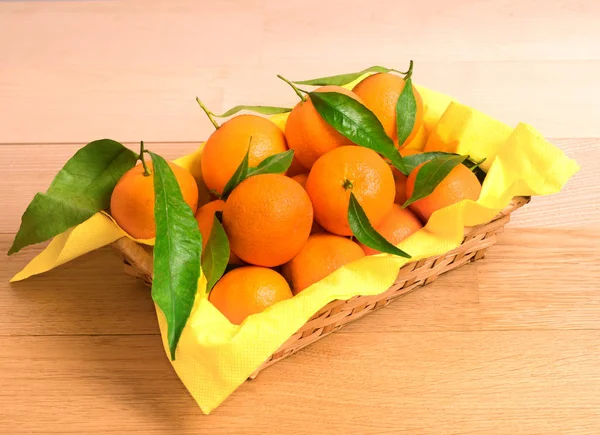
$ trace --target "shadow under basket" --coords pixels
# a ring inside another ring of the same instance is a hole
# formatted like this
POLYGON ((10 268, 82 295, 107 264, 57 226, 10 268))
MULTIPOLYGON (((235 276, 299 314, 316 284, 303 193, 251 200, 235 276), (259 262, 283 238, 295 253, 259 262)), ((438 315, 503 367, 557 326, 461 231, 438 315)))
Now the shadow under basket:
MULTIPOLYGON (((506 223, 510 220, 510 214, 530 201, 530 197, 515 197, 508 206, 497 215, 491 222, 473 227, 465 228, 465 236, 461 245, 443 255, 431 257, 407 264, 400 268, 396 281, 388 290, 380 294, 371 296, 357 296, 347 300, 336 300, 329 303, 317 312, 251 375, 249 379, 254 379, 260 371, 316 341, 337 330, 346 324, 357 320, 373 311, 388 305, 391 301, 435 280, 441 275, 465 264, 483 258, 487 249, 497 242, 496 235, 502 232, 506 223)), ((128 238, 121 238, 112 245, 124 259, 125 272, 141 279, 147 284, 151 286, 153 261, 151 248, 140 245, 128 238)))

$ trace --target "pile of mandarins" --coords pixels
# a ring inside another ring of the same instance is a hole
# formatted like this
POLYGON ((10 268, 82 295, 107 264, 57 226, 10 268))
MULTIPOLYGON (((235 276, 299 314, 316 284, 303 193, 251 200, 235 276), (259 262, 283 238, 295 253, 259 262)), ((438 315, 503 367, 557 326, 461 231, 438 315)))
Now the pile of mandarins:
MULTIPOLYGON (((289 115, 284 131, 264 117, 247 114, 235 116, 221 125, 205 142, 201 163, 204 184, 218 197, 248 152, 249 167, 255 167, 266 158, 290 149, 294 150, 294 160, 286 174, 265 174, 249 177, 236 186, 226 200, 216 199, 199 207, 196 182, 190 173, 170 162, 186 202, 194 211, 205 245, 210 235, 215 213, 222 212, 222 222, 231 247, 230 269, 212 289, 208 299, 233 323, 239 324, 249 315, 263 311, 266 307, 297 294, 341 267, 366 255, 379 254, 375 250, 354 241, 348 220, 349 192, 354 194, 375 229, 394 246, 422 227, 434 211, 465 199, 478 199, 482 187, 476 176, 465 165, 457 165, 430 195, 403 208, 402 204, 411 196, 419 166, 406 178, 372 149, 356 146, 322 119, 309 98, 296 105, 289 115)), ((138 165, 122 177, 114 191, 111 202, 111 214, 119 225, 133 237, 143 239, 154 237, 153 188, 151 177, 142 177, 142 168, 138 165)), ((374 113, 397 146, 396 121, 396 103, 405 83, 403 78, 390 73, 377 73, 360 82, 352 91, 336 86, 323 86, 315 92, 340 92, 358 100, 374 113)), ((417 90, 413 89, 417 106, 414 130, 403 145, 409 145, 423 122, 423 103, 417 90)), ((416 151, 402 150, 400 154, 407 155, 416 151)))

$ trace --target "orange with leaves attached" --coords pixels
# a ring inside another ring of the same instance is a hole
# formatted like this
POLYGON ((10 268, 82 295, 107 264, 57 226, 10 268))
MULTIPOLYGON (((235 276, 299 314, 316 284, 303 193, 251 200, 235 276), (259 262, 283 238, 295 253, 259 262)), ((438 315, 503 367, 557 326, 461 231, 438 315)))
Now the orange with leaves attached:
POLYGON ((249 167, 255 167, 267 157, 287 151, 287 146, 285 137, 281 129, 271 121, 259 116, 246 114, 236 116, 223 123, 209 138, 205 143, 201 160, 202 175, 207 188, 221 195, 225 186, 243 160, 250 143, 249 160, 249 167))
POLYGON ((286 176, 277 174, 263 174, 249 177, 238 185, 231 193, 225 204, 223 212, 223 224, 229 239, 231 250, 248 263, 261 266, 272 267, 280 265, 288 261, 298 253, 308 238, 313 223, 313 209, 309 196, 299 183, 286 176))
MULTIPOLYGON (((438 210, 466 199, 475 201, 479 198, 481 191, 481 185, 475 174, 468 168, 462 164, 459 164, 441 181, 431 194, 409 205, 409 208, 419 216, 426 222, 434 212, 438 210)), ((417 175, 425 163, 423 163, 415 168, 410 174, 407 180, 406 187, 406 196, 410 198, 413 192, 417 175)))
POLYGON ((234 269, 224 275, 216 284, 209 295, 209 300, 231 323, 240 325, 249 315, 259 313, 277 302, 291 298, 293 295, 287 282, 280 274, 269 268, 249 266, 234 269))
MULTIPOLYGON (((398 245, 401 241, 422 228, 422 224, 412 211, 406 209, 402 209, 400 205, 394 204, 390 212, 374 229, 394 246, 398 245)), ((381 253, 372 248, 366 246, 361 243, 360 245, 366 255, 373 255, 381 253)))
MULTIPOLYGON (((401 92, 404 88, 405 82, 403 78, 397 75, 390 73, 377 73, 366 78, 356 85, 353 90, 364 103, 377 117, 382 124, 386 133, 394 142, 398 148, 397 126, 396 119, 396 105, 401 92)), ((417 105, 416 116, 413 130, 401 147, 407 146, 413 140, 422 124, 424 111, 422 97, 413 85, 413 91, 417 105)))
POLYGON ((343 146, 335 149, 320 157, 314 165, 307 179, 306 188, 314 207, 315 220, 328 231, 340 235, 353 235, 348 220, 349 193, 353 193, 369 219, 371 225, 377 225, 391 209, 395 195, 394 179, 390 167, 375 151, 357 146, 343 146))
MULTIPOLYGON (((139 164, 125 173, 119 180, 112 193, 110 205, 110 213, 120 227, 133 237, 139 239, 150 239, 155 237, 156 233, 154 213, 154 175, 152 171, 153 167, 151 162, 146 162, 150 175, 145 176, 143 164, 139 164)), ((168 162, 169 166, 177 179, 183 198, 194 213, 198 204, 198 189, 196 181, 190 172, 174 163, 168 162)))
POLYGON ((365 256, 365 254, 358 244, 347 238, 335 235, 324 233, 311 235, 299 254, 282 267, 282 273, 291 284, 294 295, 329 275, 341 267, 365 256))
MULTIPOLYGON (((337 147, 345 145, 352 145, 351 141, 338 132, 324 120, 317 111, 311 101, 309 96, 306 96, 306 101, 302 101, 296 105, 290 113, 285 125, 285 134, 289 148, 294 150, 294 155, 298 162, 307 169, 311 168, 318 158, 327 152, 337 147)), ((339 86, 323 86, 313 91, 316 92, 338 92, 359 100, 353 92, 339 86)))

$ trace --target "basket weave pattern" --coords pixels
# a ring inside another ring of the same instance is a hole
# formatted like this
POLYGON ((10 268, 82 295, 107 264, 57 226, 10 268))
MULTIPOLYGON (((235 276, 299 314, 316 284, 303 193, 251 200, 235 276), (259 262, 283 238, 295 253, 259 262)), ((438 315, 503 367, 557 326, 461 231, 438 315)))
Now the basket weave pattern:
MULTIPOLYGON (((347 300, 335 300, 325 306, 316 313, 251 375, 252 380, 263 369, 296 352, 304 347, 337 330, 346 324, 357 320, 375 310, 388 305, 391 301, 435 280, 441 275, 465 264, 483 258, 486 250, 497 241, 496 235, 502 232, 512 212, 529 202, 529 197, 515 197, 507 207, 488 223, 465 229, 465 237, 461 245, 445 254, 409 263, 400 268, 396 281, 388 290, 380 294, 371 296, 357 296, 347 300)), ((122 238, 112 245, 124 259, 125 272, 141 279, 150 286, 152 277, 152 251, 127 238, 122 238)))

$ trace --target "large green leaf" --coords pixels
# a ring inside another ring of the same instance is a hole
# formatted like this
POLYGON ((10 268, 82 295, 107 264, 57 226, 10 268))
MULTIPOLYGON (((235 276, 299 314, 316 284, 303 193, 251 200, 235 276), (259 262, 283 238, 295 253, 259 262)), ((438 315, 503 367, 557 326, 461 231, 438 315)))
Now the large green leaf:
POLYGON ((294 150, 287 150, 287 151, 270 156, 265 159, 255 168, 249 168, 247 176, 251 176, 270 173, 284 173, 290 166, 292 162, 294 154, 294 150))
POLYGON ((103 139, 89 143, 78 151, 74 155, 57 174, 46 192, 36 194, 24 213, 20 227, 8 254, 10 255, 29 245, 45 241, 85 221, 99 211, 108 208, 112 191, 123 174, 135 165, 137 154, 115 141, 108 139, 103 139))
POLYGON ((227 267, 230 256, 230 247, 226 233, 221 223, 215 213, 211 233, 202 256, 202 269, 207 281, 206 293, 208 293, 223 275, 227 267))
POLYGON ((196 295, 201 268, 202 238, 193 212, 184 199, 175 176, 166 161, 158 155, 150 153, 153 164, 155 200, 154 214, 156 222, 156 236, 154 250, 154 267, 152 289, 152 298, 164 314, 168 325, 168 341, 171 359, 175 361, 176 349, 185 325, 190 315, 196 295))
POLYGON ((409 76, 405 81, 405 85, 399 96, 396 106, 396 120, 398 140, 399 147, 401 147, 412 132, 413 131, 416 117, 417 106, 413 90, 412 80, 409 76))
POLYGON ((308 93, 315 108, 322 118, 338 132, 356 144, 374 150, 390 160, 394 166, 404 173, 406 172, 401 155, 395 147, 393 142, 387 135, 381 123, 375 115, 361 103, 347 95, 335 92, 312 92, 308 93))
POLYGON ((351 191, 348 212, 348 218, 350 227, 356 239, 365 245, 371 248, 382 252, 400 256, 406 258, 411 258, 411 256, 395 246, 388 241, 372 227, 365 212, 352 192, 351 191))
POLYGON ((210 113, 214 116, 219 117, 228 117, 237 113, 244 110, 251 111, 262 114, 267 115, 271 115, 285 113, 289 112, 293 109, 287 107, 267 106, 240 105, 239 105, 230 109, 222 114, 218 114, 210 113))
POLYGON ((401 207, 405 207, 418 200, 430 195, 444 178, 446 178, 451 171, 465 160, 467 156, 449 154, 431 159, 421 167, 418 172, 415 181, 415 185, 411 197, 401 207))
POLYGON ((311 79, 310 80, 294 81, 294 83, 302 85, 317 86, 332 85, 343 86, 357 79, 363 75, 371 72, 378 73, 386 73, 395 70, 380 66, 373 66, 357 72, 311 79))

